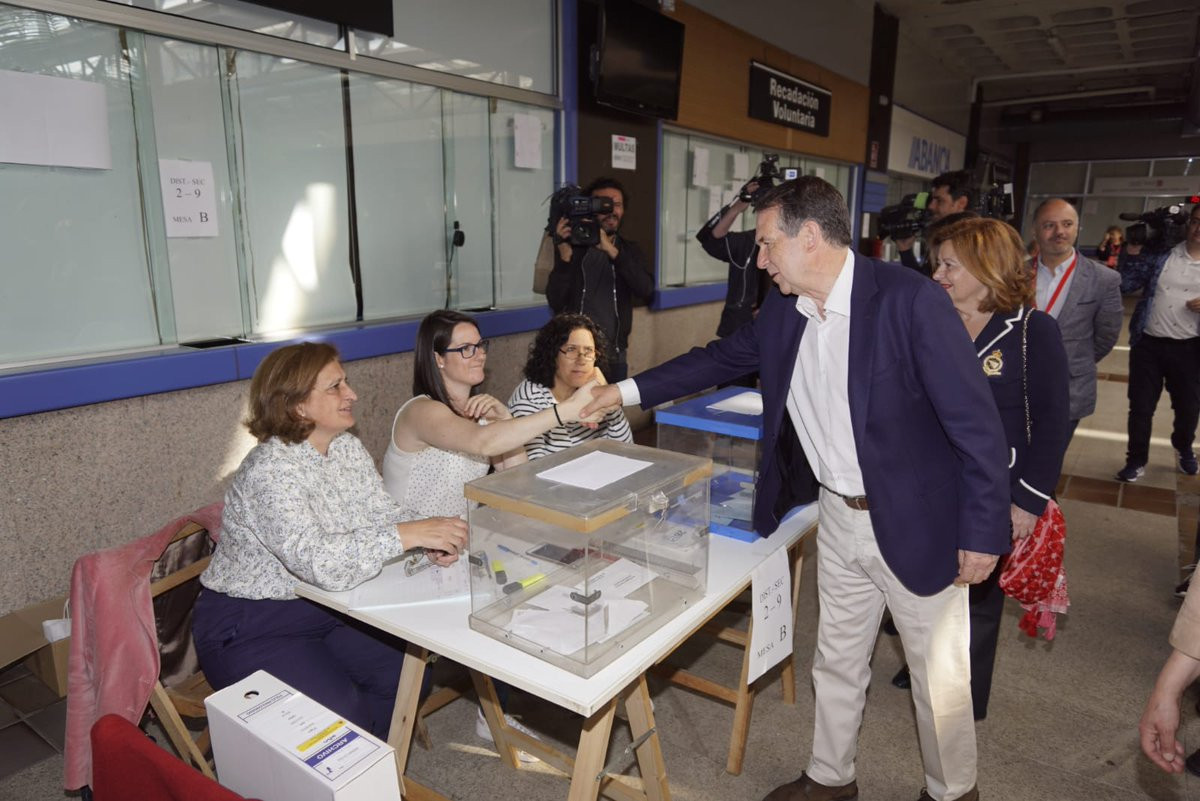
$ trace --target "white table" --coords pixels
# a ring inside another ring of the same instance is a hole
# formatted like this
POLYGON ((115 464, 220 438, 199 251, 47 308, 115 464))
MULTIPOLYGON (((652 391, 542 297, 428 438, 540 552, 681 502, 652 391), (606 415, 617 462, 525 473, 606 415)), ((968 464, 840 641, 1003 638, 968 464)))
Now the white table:
MULTIPOLYGON (((593 801, 602 792, 617 799, 670 799, 645 678, 646 671, 685 641, 750 584, 752 572, 773 550, 790 547, 802 539, 817 520, 815 503, 798 511, 769 537, 750 544, 711 534, 706 595, 590 678, 584 678, 469 628, 470 600, 465 598, 419 605, 350 609, 350 592, 330 592, 301 582, 296 594, 396 636, 409 643, 388 742, 396 748, 398 769, 403 778, 416 717, 420 687, 428 654, 433 651, 470 669, 488 722, 504 763, 517 769, 516 749, 523 749, 572 776, 569 801, 593 801), (574 759, 505 725, 490 679, 498 679, 585 717, 577 755, 574 759), (645 790, 641 791, 602 770, 617 701, 625 702, 645 790)), ((443 798, 407 777, 405 798, 443 798)))

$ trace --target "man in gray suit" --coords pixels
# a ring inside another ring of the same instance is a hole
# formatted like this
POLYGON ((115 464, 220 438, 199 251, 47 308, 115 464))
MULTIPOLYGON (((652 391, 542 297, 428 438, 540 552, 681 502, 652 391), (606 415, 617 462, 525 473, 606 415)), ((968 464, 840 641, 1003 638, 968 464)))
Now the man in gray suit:
POLYGON ((1055 198, 1041 202, 1034 214, 1035 235, 1039 248, 1036 282, 1036 306, 1057 319, 1067 354, 1070 373, 1069 396, 1069 412, 1072 435, 1080 419, 1094 412, 1096 404, 1097 363, 1111 351, 1117 340, 1123 320, 1123 309, 1120 292, 1120 274, 1082 255, 1074 248, 1078 233, 1078 213, 1066 200, 1055 198))

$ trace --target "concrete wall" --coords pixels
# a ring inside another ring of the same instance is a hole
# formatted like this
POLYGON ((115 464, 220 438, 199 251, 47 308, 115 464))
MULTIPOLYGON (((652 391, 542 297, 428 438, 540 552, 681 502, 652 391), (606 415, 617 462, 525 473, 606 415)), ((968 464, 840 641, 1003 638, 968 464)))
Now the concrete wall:
MULTIPOLYGON (((243 381, 191 390, 143 397, 35 415, 0 420, 0 498, 6 499, 0 510, 0 615, 68 591, 71 566, 78 556, 151 533, 169 520, 222 497, 228 480, 254 442, 240 422, 245 416, 249 382, 243 381)), ((395 411, 411 394, 412 354, 404 354, 347 363, 348 378, 359 396, 356 432, 375 458, 381 461, 395 411)), ((630 361, 635 372, 708 340, 716 328, 720 303, 658 312, 635 309, 630 361)), ((505 400, 519 378, 532 333, 497 338, 489 355, 487 391, 505 400)), ((630 411, 635 427, 647 423, 648 414, 630 411)))

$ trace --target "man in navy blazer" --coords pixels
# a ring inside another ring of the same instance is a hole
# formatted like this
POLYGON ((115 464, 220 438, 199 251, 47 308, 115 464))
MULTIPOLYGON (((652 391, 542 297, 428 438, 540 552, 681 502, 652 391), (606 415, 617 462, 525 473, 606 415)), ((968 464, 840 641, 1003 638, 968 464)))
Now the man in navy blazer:
POLYGON ((764 801, 857 798, 854 764, 875 636, 885 604, 892 612, 909 658, 927 786, 920 799, 967 801, 977 798, 975 738, 969 684, 967 585, 984 580, 1009 546, 1008 462, 1002 423, 968 336, 943 289, 914 272, 852 253, 849 213, 840 192, 820 178, 804 177, 777 186, 756 203, 759 261, 776 285, 754 321, 725 337, 618 384, 596 389, 591 410, 636 402, 647 408, 730 379, 756 366, 761 377, 764 435, 754 518, 759 533, 771 533, 790 506, 819 496, 818 565, 820 612, 813 676, 816 698, 812 760, 800 778, 776 788, 764 801))

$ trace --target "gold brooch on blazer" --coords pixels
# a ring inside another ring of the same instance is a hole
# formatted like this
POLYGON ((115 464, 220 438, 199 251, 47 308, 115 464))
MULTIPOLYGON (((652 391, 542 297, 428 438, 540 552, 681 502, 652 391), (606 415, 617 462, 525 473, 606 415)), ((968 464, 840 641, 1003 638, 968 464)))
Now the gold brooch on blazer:
POLYGON ((985 357, 982 363, 983 369, 986 376, 991 377, 1001 376, 1004 364, 1001 350, 996 348, 992 353, 985 357))

